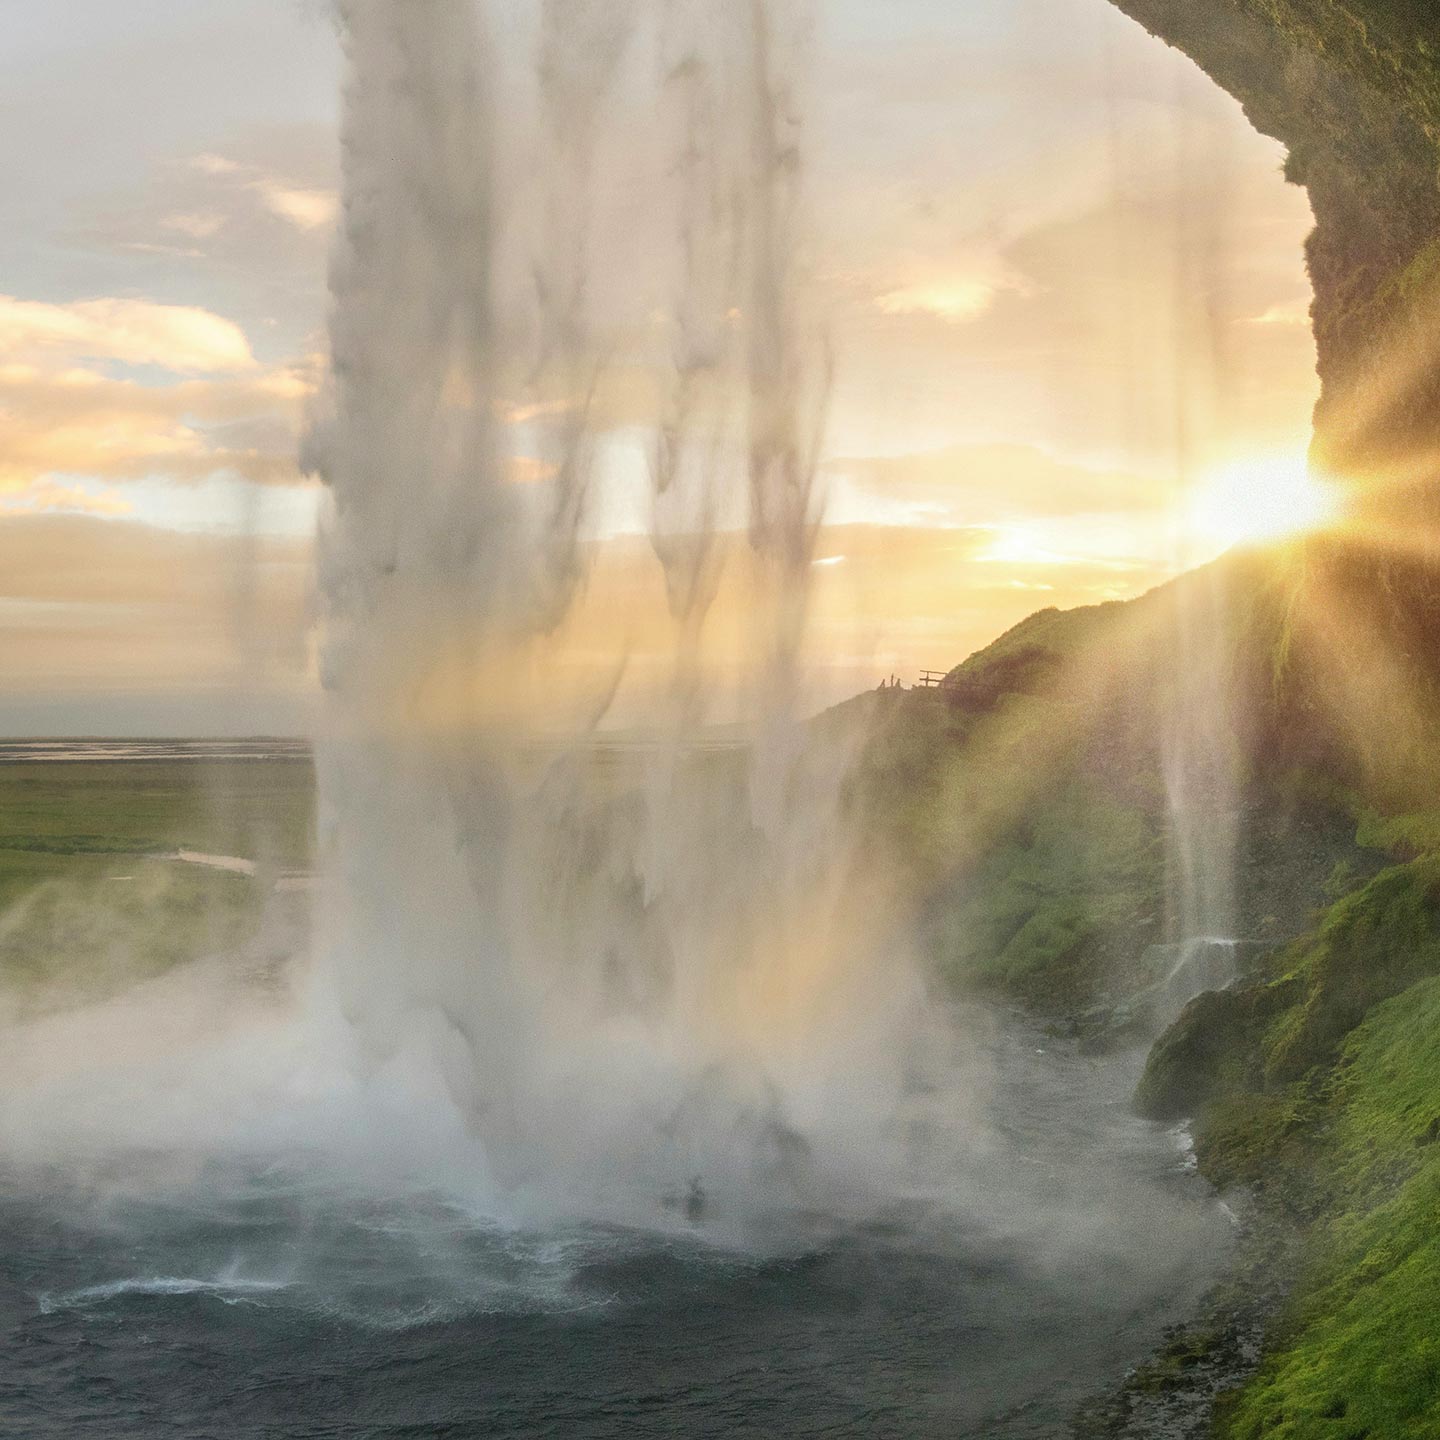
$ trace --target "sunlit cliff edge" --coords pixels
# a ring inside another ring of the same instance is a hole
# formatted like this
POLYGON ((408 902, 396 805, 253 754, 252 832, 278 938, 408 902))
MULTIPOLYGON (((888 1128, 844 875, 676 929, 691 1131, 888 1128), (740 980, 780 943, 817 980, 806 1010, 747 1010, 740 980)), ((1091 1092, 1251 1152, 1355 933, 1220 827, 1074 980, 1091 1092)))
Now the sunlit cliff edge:
POLYGON ((1306 187, 1317 222, 1307 247, 1322 394, 1316 414, 1316 454, 1323 464, 1364 480, 1386 463, 1410 468, 1440 440, 1440 380, 1430 319, 1440 284, 1440 29, 1429 0, 1113 0, 1116 6, 1185 53, 1241 103, 1254 127, 1287 146, 1286 178, 1306 187))

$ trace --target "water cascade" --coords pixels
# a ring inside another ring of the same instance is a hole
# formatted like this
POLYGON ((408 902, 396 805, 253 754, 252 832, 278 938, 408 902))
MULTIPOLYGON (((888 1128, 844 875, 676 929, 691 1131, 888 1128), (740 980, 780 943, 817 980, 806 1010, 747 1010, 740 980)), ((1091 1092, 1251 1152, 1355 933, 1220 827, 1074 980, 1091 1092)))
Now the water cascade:
MULTIPOLYGON (((1234 680, 1234 617, 1226 571, 1204 563, 1211 558, 1182 524, 1174 540, 1174 568, 1188 572, 1172 587, 1170 612, 1173 671, 1161 689, 1160 742, 1168 822, 1166 856, 1167 939, 1181 945, 1235 935, 1238 922, 1236 871, 1241 836, 1238 791, 1240 764, 1234 680)), ((1234 382, 1226 364, 1222 307, 1235 239, 1229 232, 1235 207, 1228 202, 1232 179, 1225 149, 1207 134, 1205 114, 1193 117, 1182 103, 1177 104, 1171 163, 1175 173, 1195 175, 1212 202, 1206 207, 1185 202, 1186 190, 1177 186, 1175 201, 1172 319, 1176 340, 1171 447, 1179 492, 1193 492, 1224 428, 1221 420, 1234 404, 1234 382)))
POLYGON ((606 123, 633 19, 632 7, 550 0, 541 19, 535 135, 498 98, 500 48, 486 45, 470 0, 353 0, 343 7, 349 65, 344 127, 344 223, 332 270, 333 387, 309 450, 333 497, 321 555, 327 724, 319 765, 327 867, 319 1002, 333 1006, 367 1082, 380 1093, 431 1096, 456 1117, 482 1158, 488 1186, 511 1207, 627 1214, 680 1194, 787 1207, 851 1165, 883 1155, 917 1055, 919 985, 885 929, 886 901, 872 864, 865 881, 840 805, 844 747, 814 745, 802 729, 801 653, 819 501, 813 481, 824 406, 824 366, 794 309, 802 145, 799 18, 783 3, 672 6, 660 31, 662 113, 673 121, 666 194, 674 199, 672 311, 650 467, 653 553, 665 579, 668 679, 653 691, 654 741, 622 755, 600 743, 610 689, 599 687, 568 734, 557 735, 543 673, 549 646, 583 600, 600 425, 592 412, 607 362, 593 333, 587 147, 606 123), (709 605, 725 564, 744 566, 750 665, 740 684, 749 745, 717 752, 700 744, 715 683, 703 661, 709 605), (498 255, 509 199, 496 156, 524 142, 542 147, 532 325, 521 335, 497 313, 498 255), (538 481, 515 483, 513 415, 524 412, 544 466, 538 481), (737 512, 748 520, 748 545, 720 529, 737 512))

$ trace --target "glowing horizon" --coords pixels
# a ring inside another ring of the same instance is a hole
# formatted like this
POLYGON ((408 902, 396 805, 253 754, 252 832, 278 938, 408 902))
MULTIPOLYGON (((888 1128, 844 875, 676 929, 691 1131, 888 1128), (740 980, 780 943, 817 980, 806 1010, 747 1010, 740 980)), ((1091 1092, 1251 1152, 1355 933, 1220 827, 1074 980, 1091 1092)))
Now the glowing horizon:
MULTIPOLYGON (((820 477, 831 499, 812 649, 829 697, 907 671, 954 664, 1034 609, 1130 597, 1228 546, 1321 518, 1281 455, 1303 450, 1317 389, 1301 244, 1311 222, 1305 195, 1279 176, 1280 154, 1204 76, 1100 0, 1062 0, 1066 23, 1039 25, 1034 6, 986 0, 959 16, 926 0, 899 0, 878 30, 862 4, 829 6, 812 82, 820 99, 807 145, 808 312, 836 360, 820 477), (1201 287, 1174 239, 1177 213, 1206 215, 1217 283, 1201 287), (1236 525, 1228 485, 1271 517, 1236 525)), ((296 440, 323 373, 324 269, 336 204, 333 37, 316 17, 261 18, 222 0, 227 44, 169 0, 141 25, 175 36, 207 93, 163 125, 130 121, 137 76, 116 64, 110 20, 95 0, 60 25, 36 19, 8 64, 58 53, 93 63, 96 113, 114 115, 115 163, 60 185, 43 137, 44 96, 13 74, 20 132, 43 136, 11 156, 34 226, 10 236, 9 294, 0 297, 0 551, 19 556, 0 595, 0 660, 12 682, 0 730, 153 726, 169 703, 178 728, 302 726, 313 682, 307 639, 308 548, 322 496, 296 463, 296 440), (147 580, 169 570, 175 598, 147 580)), ((625 641, 634 596, 653 584, 633 540, 644 531, 656 412, 654 373, 671 355, 653 225, 634 183, 648 154, 645 81, 637 78, 598 157, 596 292, 613 361, 600 394, 602 483, 586 529, 605 571, 593 625, 608 654, 625 641)), ((530 443, 537 412, 509 407, 511 478, 538 490, 551 474, 530 443)), ((503 175, 522 232, 536 203, 517 160, 503 175)), ((162 100, 178 73, 157 50, 141 90, 162 100)), ((520 12, 502 44, 533 43, 520 12)))

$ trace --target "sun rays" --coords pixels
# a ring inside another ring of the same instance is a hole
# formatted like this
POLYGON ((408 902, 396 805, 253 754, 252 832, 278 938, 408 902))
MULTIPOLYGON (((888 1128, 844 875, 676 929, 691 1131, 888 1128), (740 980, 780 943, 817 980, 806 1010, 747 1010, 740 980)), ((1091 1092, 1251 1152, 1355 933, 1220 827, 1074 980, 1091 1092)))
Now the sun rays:
POLYGON ((1257 457, 1225 466, 1209 474, 1192 493, 1185 514, 1186 530, 1202 544, 1213 543, 1223 548, 1242 543, 1264 543, 1326 528, 1338 522, 1343 512, 1341 488, 1320 476, 1301 456, 1281 453, 1257 457))

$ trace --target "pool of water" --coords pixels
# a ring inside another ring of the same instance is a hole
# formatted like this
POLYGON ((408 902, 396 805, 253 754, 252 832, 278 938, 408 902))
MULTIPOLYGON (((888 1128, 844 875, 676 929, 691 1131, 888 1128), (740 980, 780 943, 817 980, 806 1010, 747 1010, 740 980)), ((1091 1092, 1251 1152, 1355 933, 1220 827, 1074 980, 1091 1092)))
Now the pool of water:
POLYGON ((1125 1104, 1134 1066, 1082 1058, 1016 1026, 992 1034, 994 1130, 947 1190, 922 1187, 866 1209, 752 1219, 744 1235, 658 1201, 654 1227, 501 1221, 451 1192, 356 1181, 297 1156, 200 1161, 161 1184, 101 1183, 53 1168, 8 1175, 0 1189, 0 1431, 33 1437, 528 1437, 953 1436, 1000 1440, 1063 1435, 1075 1404, 1134 1360, 1210 1283, 1229 1245, 1229 1221, 1168 1134, 1133 1117, 1125 1104))

